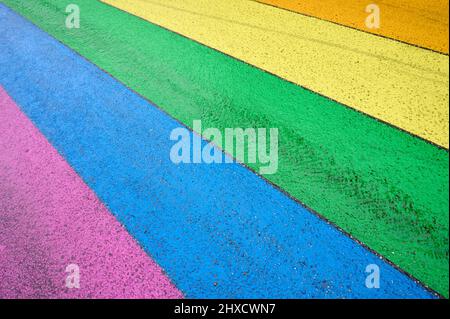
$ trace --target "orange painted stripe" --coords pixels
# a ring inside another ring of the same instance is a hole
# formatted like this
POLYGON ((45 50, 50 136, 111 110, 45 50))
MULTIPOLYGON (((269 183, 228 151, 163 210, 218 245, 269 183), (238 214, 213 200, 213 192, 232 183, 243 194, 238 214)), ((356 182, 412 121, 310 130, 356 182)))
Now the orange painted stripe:
POLYGON ((449 54, 449 0, 435 0, 431 1, 419 0, 308 0, 256 0, 259 2, 275 6, 340 24, 387 37, 443 53, 449 54), (380 27, 371 29, 366 26, 366 18, 371 14, 366 12, 366 7, 371 4, 376 4, 380 9, 380 27))

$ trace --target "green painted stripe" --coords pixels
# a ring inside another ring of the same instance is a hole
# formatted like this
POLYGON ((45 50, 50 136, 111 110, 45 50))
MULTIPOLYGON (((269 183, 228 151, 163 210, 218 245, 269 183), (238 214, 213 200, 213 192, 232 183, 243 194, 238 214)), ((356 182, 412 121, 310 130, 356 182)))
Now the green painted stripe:
MULTIPOLYGON (((195 119, 201 119, 204 127, 278 127, 280 134, 280 160, 278 174, 265 176, 290 194, 335 223, 372 248, 443 295, 448 296, 448 232, 449 228, 448 211, 448 152, 362 115, 339 104, 166 30, 96 1, 86 0, 45 0, 29 2, 18 0, 2 0, 8 5, 130 87, 153 101, 170 114, 188 125, 195 119), (65 6, 70 3, 81 5, 81 28, 77 30, 65 29, 65 6)), ((259 164, 248 164, 257 171, 259 164)))

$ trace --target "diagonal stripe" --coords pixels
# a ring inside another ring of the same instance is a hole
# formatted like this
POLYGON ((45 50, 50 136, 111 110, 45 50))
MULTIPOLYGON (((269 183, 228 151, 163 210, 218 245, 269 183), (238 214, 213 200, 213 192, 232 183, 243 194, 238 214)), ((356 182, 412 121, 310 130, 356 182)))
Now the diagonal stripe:
POLYGON ((26 113, 132 234, 167 272, 177 285, 189 297, 360 297, 403 297, 430 298, 430 294, 403 274, 364 248, 275 189, 241 165, 175 165, 169 161, 170 142, 168 136, 179 124, 107 75, 1 5, 0 19, 4 32, 0 34, 0 60, 4 66, 0 71, 0 80, 26 113), (366 289, 365 284, 367 264, 376 264, 380 266, 383 279, 380 289, 366 289))
POLYGON ((323 0, 319 1, 313 0, 294 1, 290 0, 253 0, 314 17, 331 21, 336 23, 401 41, 447 54, 449 53, 449 19, 448 14, 450 3, 446 0, 425 1, 421 0, 390 0, 378 1, 356 0, 323 0), (366 12, 366 7, 372 3, 377 4, 380 10, 380 28, 368 28, 366 21, 370 13, 366 12))
POLYGON ((183 296, 170 282, 161 270, 123 228, 73 170, 48 142, 19 109, 0 86, 0 298, 179 298, 183 296), (80 273, 80 288, 68 289, 65 285, 66 267, 71 264, 78 265, 80 273))
POLYGON ((107 3, 186 36, 206 45, 347 105, 353 108, 447 148, 449 139, 448 90, 449 83, 448 56, 414 47, 294 13, 275 9, 265 5, 245 0, 173 0, 169 2, 165 0, 103 0, 107 3))
MULTIPOLYGON (((74 1, 27 2, 6 0, 13 6, 46 30, 143 95, 149 97, 171 115, 189 125, 196 119, 202 119, 205 127, 278 127, 280 131, 280 159, 278 173, 267 177, 296 198, 302 201, 410 273, 444 294, 448 294, 448 202, 448 153, 339 106, 325 99, 167 31, 94 1, 77 1, 83 13, 82 29, 68 30, 64 27, 61 17, 66 5, 74 1)), ((253 169, 258 170, 259 165, 249 164, 253 169)))

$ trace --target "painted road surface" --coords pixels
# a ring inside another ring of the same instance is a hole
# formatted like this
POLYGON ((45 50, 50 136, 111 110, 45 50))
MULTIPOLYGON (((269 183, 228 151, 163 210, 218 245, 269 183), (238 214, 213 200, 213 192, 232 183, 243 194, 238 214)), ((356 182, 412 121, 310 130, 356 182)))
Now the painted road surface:
MULTIPOLYGON (((362 115, 331 101, 173 33, 99 2, 76 1, 83 13, 83 28, 70 31, 61 25, 61 13, 71 1, 51 1, 51 5, 40 2, 6 1, 28 18, 115 77, 155 103, 187 126, 192 126, 193 120, 201 119, 204 127, 215 127, 221 130, 231 127, 279 127, 279 168, 277 174, 265 176, 285 191, 335 223, 361 241, 442 294, 448 295, 448 241, 449 171, 448 152, 362 115)), ((258 172, 260 164, 246 163, 258 172)))
POLYGON ((74 171, 41 134, 0 86, 0 268, 0 298, 179 298, 183 296, 173 285, 160 268, 142 249, 74 171), (80 278, 79 288, 67 289, 66 279, 72 272, 66 272, 66 267, 73 264, 78 265, 80 278))
POLYGON ((285 79, 403 129, 448 149, 449 137, 449 112, 448 108, 449 60, 447 56, 323 21, 246 0, 173 0, 169 2, 165 0, 101 0, 107 3, 169 29, 285 79))
POLYGON ((0 19, 4 32, 0 34, 0 81, 25 113, 140 244, 166 272, 175 285, 188 297, 207 297, 334 298, 338 297, 379 298, 399 297, 428 298, 433 297, 424 288, 348 237, 292 200, 241 165, 174 165, 169 158, 171 143, 168 138, 172 130, 180 124, 97 68, 4 6, 0 6, 0 19), (367 265, 379 265, 384 280, 379 290, 366 288, 367 265), (47 81, 48 74, 52 74, 52 81, 47 81))
POLYGON ((264 3, 303 14, 322 19, 394 39, 447 54, 449 53, 449 27, 448 22, 449 2, 445 0, 426 1, 422 0, 388 0, 371 2, 366 0, 323 0, 319 1, 311 0, 294 1, 290 0, 256 0, 257 2, 264 3), (380 24, 378 28, 369 28, 366 21, 373 9, 369 8, 369 12, 365 11, 370 4, 376 4, 380 11, 380 24))

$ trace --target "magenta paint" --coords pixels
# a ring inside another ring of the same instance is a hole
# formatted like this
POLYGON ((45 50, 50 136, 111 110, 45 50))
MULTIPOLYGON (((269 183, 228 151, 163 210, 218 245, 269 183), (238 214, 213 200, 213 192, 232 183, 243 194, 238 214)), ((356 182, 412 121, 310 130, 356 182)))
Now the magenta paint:
POLYGON ((170 281, 163 271, 143 250, 127 231, 115 218, 63 158, 44 137, 0 86, 0 298, 183 298, 182 294, 170 281), (78 265, 80 272, 80 288, 67 288, 66 279, 70 274, 65 272, 69 263, 78 265))

